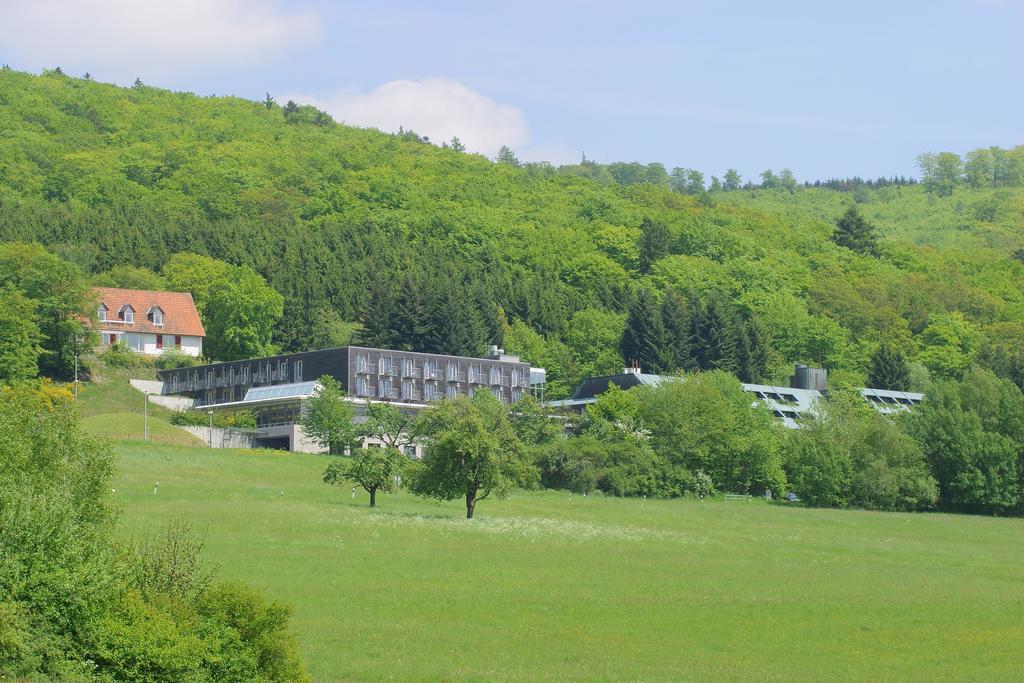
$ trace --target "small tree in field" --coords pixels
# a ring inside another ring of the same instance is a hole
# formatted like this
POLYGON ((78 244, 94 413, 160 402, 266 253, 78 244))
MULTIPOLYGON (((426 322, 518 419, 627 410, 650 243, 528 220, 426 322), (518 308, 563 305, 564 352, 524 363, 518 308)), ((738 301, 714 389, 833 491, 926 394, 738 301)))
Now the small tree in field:
POLYGON ((352 406, 344 400, 344 393, 335 379, 325 375, 319 379, 320 389, 306 401, 304 413, 300 421, 301 428, 308 437, 327 449, 330 454, 335 455, 343 454, 346 448, 355 445, 360 432, 353 422, 354 414, 352 406))
POLYGON ((471 398, 461 397, 445 399, 422 414, 420 432, 427 438, 427 452, 412 478, 410 489, 416 494, 447 500, 465 497, 467 519, 473 518, 476 504, 492 494, 502 495, 514 486, 526 484, 537 478, 537 471, 526 455, 526 450, 512 428, 508 415, 508 408, 488 393, 480 391, 471 398))
POLYGON ((330 464, 324 474, 324 482, 333 485, 340 485, 347 481, 353 481, 365 489, 370 495, 370 508, 376 507, 376 495, 378 491, 389 492, 394 489, 396 476, 402 472, 408 458, 394 447, 376 448, 359 448, 351 458, 339 459, 330 464))
POLYGON ((366 406, 366 421, 361 428, 361 435, 379 440, 387 448, 399 450, 413 442, 415 435, 415 420, 411 415, 402 412, 391 403, 371 403, 366 406))

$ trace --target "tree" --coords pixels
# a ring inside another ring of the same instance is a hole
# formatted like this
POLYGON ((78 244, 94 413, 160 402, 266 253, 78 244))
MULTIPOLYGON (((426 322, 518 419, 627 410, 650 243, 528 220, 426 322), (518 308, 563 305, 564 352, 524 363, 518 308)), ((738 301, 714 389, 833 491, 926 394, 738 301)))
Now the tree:
POLYGON ((868 379, 869 387, 899 391, 908 391, 910 384, 910 368, 906 358, 899 350, 888 344, 883 343, 872 356, 868 379))
POLYGON ((952 195, 956 187, 960 185, 964 170, 963 163, 958 155, 948 152, 935 153, 923 153, 919 156, 917 161, 922 177, 922 182, 927 191, 941 197, 952 195))
POLYGON ((650 290, 642 289, 638 293, 635 301, 628 313, 625 329, 620 340, 620 350, 627 365, 636 361, 645 372, 652 373, 669 372, 673 363, 673 359, 663 321, 661 312, 650 290))
POLYGON ((271 341, 273 327, 282 316, 284 299, 280 294, 266 284, 265 280, 247 267, 232 267, 227 277, 212 284, 203 314, 207 337, 204 349, 210 357, 220 360, 236 360, 262 356, 273 352, 271 341))
POLYGON ((43 337, 35 321, 35 302, 18 292, 0 292, 0 384, 32 379, 37 376, 39 359, 43 352, 41 344, 43 337))
POLYGON ((420 495, 446 500, 464 497, 467 519, 473 519, 476 504, 492 495, 505 495, 512 487, 527 484, 536 480, 538 472, 526 456, 526 451, 511 426, 507 407, 486 391, 478 391, 471 398, 462 396, 442 401, 422 412, 419 432, 425 435, 427 446, 426 454, 411 476, 410 490, 420 495))
POLYGON ((739 361, 737 351, 737 331, 734 313, 729 305, 721 295, 714 293, 708 297, 699 320, 700 328, 692 347, 694 356, 700 369, 707 370, 722 370, 736 375, 739 370, 739 361))
POLYGON ((374 439, 382 443, 386 448, 400 451, 406 446, 412 444, 416 436, 414 430, 416 423, 415 418, 407 412, 403 412, 391 403, 374 402, 366 405, 366 420, 361 427, 360 432, 362 436, 374 439))
POLYGON ((852 250, 863 255, 878 256, 879 252, 876 229, 860 214, 858 208, 854 205, 849 207, 842 217, 837 220, 835 229, 831 240, 838 245, 852 250))
POLYGON ((739 325, 737 331, 737 349, 738 375, 743 382, 756 383, 763 381, 767 373, 771 351, 769 338, 762 325, 756 317, 750 317, 746 322, 739 325))
POLYGON ((725 191, 735 191, 740 189, 742 185, 742 179, 739 173, 734 169, 729 168, 723 176, 723 187, 725 191))
POLYGON ((171 257, 162 269, 162 274, 170 290, 191 293, 198 312, 202 316, 211 288, 217 283, 228 278, 231 271, 231 265, 223 261, 206 256, 185 252, 178 252, 171 257))
POLYGON ((781 172, 779 178, 779 185, 791 194, 795 193, 797 183, 792 171, 785 167, 781 172))
POLYGON ((640 270, 644 273, 650 272, 651 266, 658 260, 669 254, 672 235, 668 228, 662 223, 654 221, 645 217, 640 226, 641 234, 638 245, 640 270))
POLYGON ((402 472, 409 459, 395 447, 387 446, 382 448, 378 447, 356 448, 350 458, 337 459, 330 463, 323 476, 324 483, 335 485, 340 485, 347 481, 353 481, 365 489, 370 497, 369 507, 376 508, 376 495, 378 491, 387 492, 394 490, 397 478, 402 472))
POLYGON ((19 292, 35 303, 33 320, 42 336, 39 343, 43 351, 38 357, 39 371, 46 376, 67 380, 72 376, 78 337, 88 337, 84 321, 96 314, 91 292, 79 269, 36 244, 13 242, 0 245, 0 291, 6 290, 19 292))
POLYGON ((332 377, 324 375, 318 381, 319 389, 306 401, 300 423, 305 435, 326 449, 330 455, 342 455, 346 449, 356 450, 359 437, 359 430, 354 423, 354 411, 337 381, 332 377))
POLYGON ((761 187, 764 189, 774 189, 780 187, 780 182, 779 177, 775 175, 771 169, 767 169, 760 174, 761 180, 762 180, 761 187))
POLYGON ((661 305, 661 316, 666 333, 667 353, 670 357, 667 369, 672 371, 683 369, 690 370, 695 369, 690 337, 691 333, 690 323, 689 306, 685 297, 675 291, 667 291, 663 297, 661 305))
POLYGON ((464 152, 466 148, 464 144, 461 141, 459 137, 453 136, 450 142, 450 147, 453 151, 458 152, 464 152))
POLYGON ((267 92, 263 103, 266 109, 271 109, 275 106, 276 102, 269 92, 267 92))
POLYGON ((96 275, 93 279, 93 283, 98 286, 132 289, 153 290, 159 291, 167 289, 167 284, 164 278, 150 270, 144 268, 122 264, 114 267, 108 271, 96 275))
POLYGON ((499 163, 517 167, 521 164, 511 148, 503 145, 499 150, 496 160, 499 163))
POLYGON ((998 514, 1019 513, 1023 508, 1021 443, 1024 438, 1024 400, 1019 389, 1007 380, 1000 380, 988 371, 975 369, 966 374, 962 382, 946 380, 933 383, 924 402, 907 417, 908 431, 919 443, 938 482, 940 507, 967 512, 998 514))
POLYGON ((885 510, 919 510, 934 506, 938 491, 920 446, 895 423, 871 408, 858 394, 833 391, 828 398, 819 402, 817 417, 791 433, 786 468, 793 490, 808 504, 829 507, 854 507, 885 510))

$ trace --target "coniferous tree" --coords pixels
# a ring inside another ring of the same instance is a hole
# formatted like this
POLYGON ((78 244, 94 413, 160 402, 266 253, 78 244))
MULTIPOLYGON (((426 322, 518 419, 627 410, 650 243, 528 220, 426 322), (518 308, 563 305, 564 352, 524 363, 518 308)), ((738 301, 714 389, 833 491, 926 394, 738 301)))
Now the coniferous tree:
POLYGON ((690 370, 694 368, 690 342, 690 322, 689 307, 685 298, 677 292, 669 291, 664 296, 661 307, 661 315, 666 334, 667 344, 667 354, 671 370, 690 370))
POLYGON ((503 145, 499 150, 496 160, 499 163, 505 164, 517 167, 521 164, 511 148, 503 145))
POLYGON ((737 353, 736 325, 732 312, 719 295, 713 294, 708 298, 702 322, 702 347, 696 350, 701 370, 721 370, 737 374, 739 369, 737 353))
POLYGON ((899 391, 908 391, 910 383, 910 368, 905 356, 897 349, 888 344, 883 343, 873 355, 868 378, 868 383, 871 388, 885 389, 899 391))
POLYGON ((832 241, 840 246, 845 247, 864 255, 879 256, 877 237, 875 229, 860 213, 856 206, 851 206, 841 218, 837 221, 835 231, 832 237, 832 241))
POLYGON ((650 290, 640 290, 635 301, 628 314, 625 329, 620 342, 620 350, 627 365, 635 361, 639 364, 642 370, 649 373, 658 373, 670 371, 672 364, 668 341, 660 310, 650 290))
POLYGON ((747 320, 744 331, 746 341, 747 363, 747 371, 749 379, 744 381, 755 383, 764 381, 768 369, 770 350, 770 344, 768 335, 756 317, 752 317, 747 320))
POLYGON ((649 273, 651 265, 659 259, 669 254, 670 250, 671 233, 665 225, 645 218, 640 226, 641 234, 639 241, 639 263, 641 272, 649 273))
POLYGON ((450 143, 450 147, 453 151, 458 152, 464 152, 466 148, 459 138, 458 136, 453 136, 450 143))
POLYGON ((269 92, 267 92, 264 101, 264 105, 267 110, 272 109, 276 102, 269 92))

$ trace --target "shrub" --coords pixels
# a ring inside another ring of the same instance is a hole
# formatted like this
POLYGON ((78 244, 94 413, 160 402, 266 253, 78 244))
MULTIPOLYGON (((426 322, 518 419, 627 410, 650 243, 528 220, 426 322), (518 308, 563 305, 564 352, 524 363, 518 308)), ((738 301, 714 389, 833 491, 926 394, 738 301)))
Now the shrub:
MULTIPOLYGON (((235 411, 215 411, 213 415, 213 426, 221 428, 248 429, 257 427, 256 417, 251 411, 237 410, 235 411)), ((180 426, 210 426, 210 415, 204 411, 193 409, 189 409, 174 413, 169 420, 172 424, 180 426)))
POLYGON ((197 363, 196 359, 186 354, 174 349, 168 349, 158 356, 155 363, 158 368, 165 370, 192 367, 197 363))
POLYGON ((108 345, 105 351, 101 354, 101 358, 106 365, 117 368, 132 368, 141 366, 143 362, 140 356, 120 343, 108 345))

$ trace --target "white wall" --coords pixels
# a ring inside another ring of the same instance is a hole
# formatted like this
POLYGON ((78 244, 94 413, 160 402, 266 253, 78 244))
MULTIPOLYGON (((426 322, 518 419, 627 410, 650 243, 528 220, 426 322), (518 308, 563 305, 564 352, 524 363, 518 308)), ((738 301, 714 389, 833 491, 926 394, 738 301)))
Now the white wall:
MULTIPOLYGON (((117 330, 101 330, 101 346, 107 346, 109 342, 109 334, 114 333, 118 334, 118 341, 131 350, 148 355, 160 355, 165 351, 174 349, 175 335, 163 335, 163 349, 157 349, 157 335, 153 333, 121 332, 117 330)), ((202 338, 197 336, 181 335, 181 348, 177 350, 184 354, 194 357, 200 356, 202 351, 202 338)))

